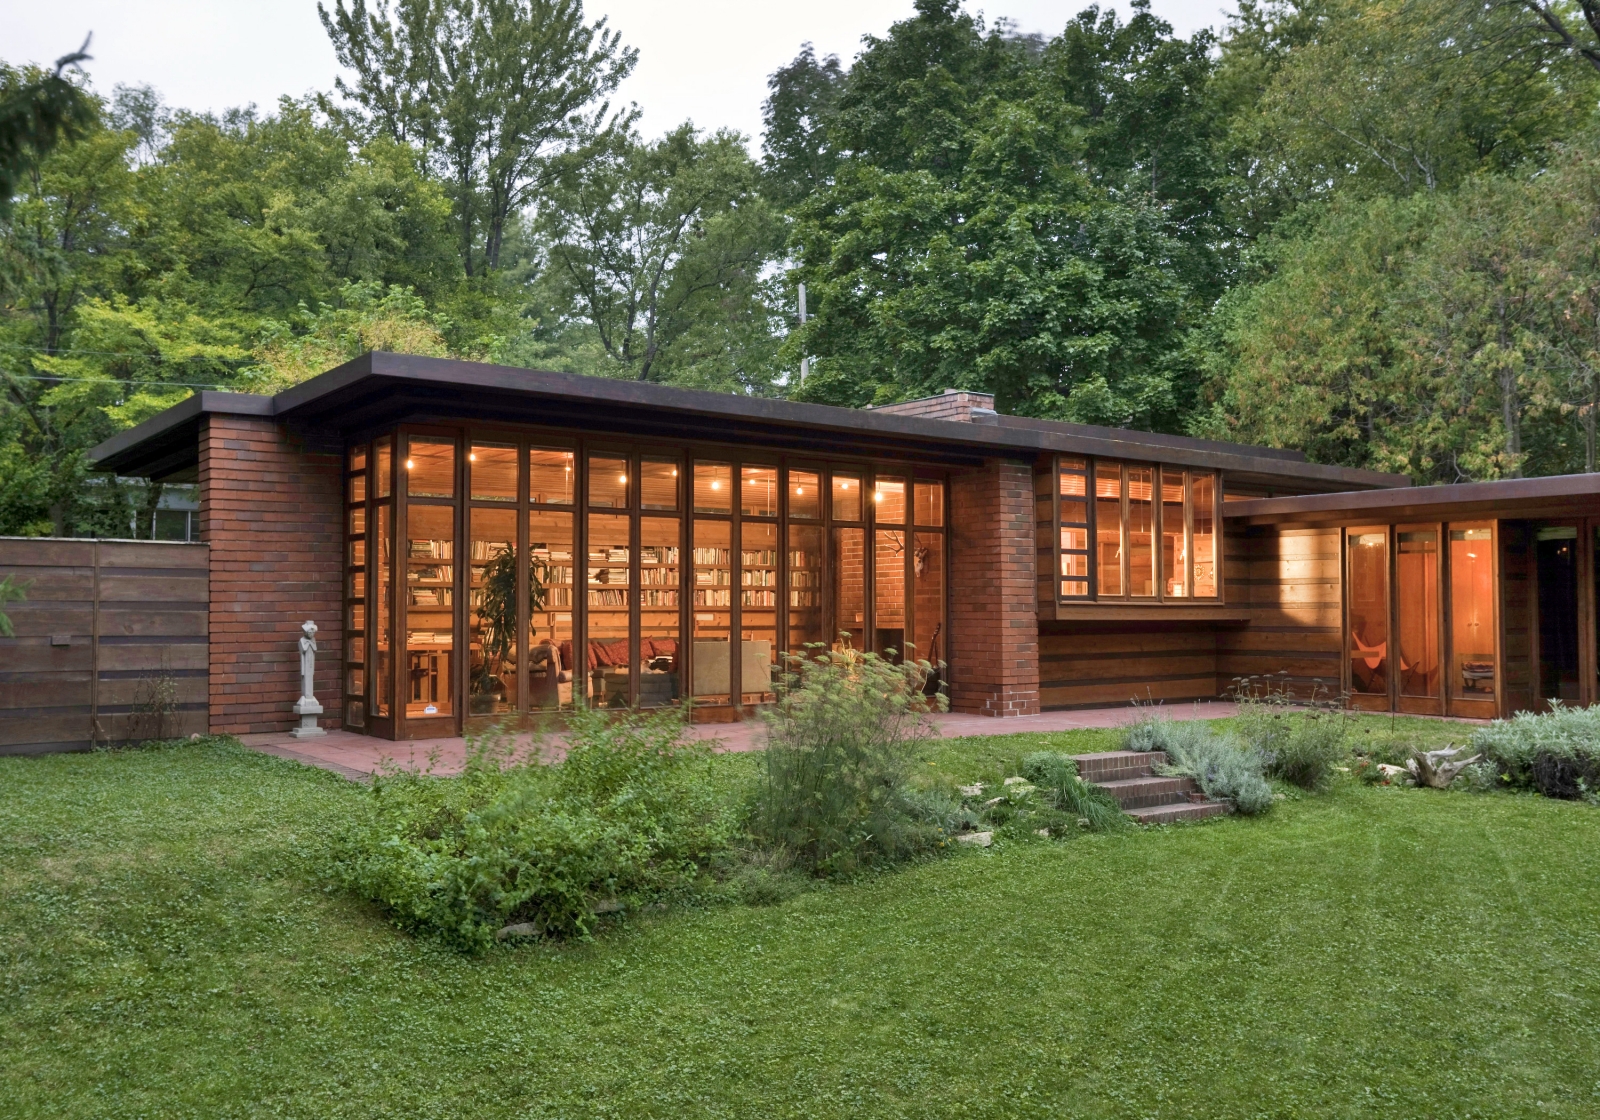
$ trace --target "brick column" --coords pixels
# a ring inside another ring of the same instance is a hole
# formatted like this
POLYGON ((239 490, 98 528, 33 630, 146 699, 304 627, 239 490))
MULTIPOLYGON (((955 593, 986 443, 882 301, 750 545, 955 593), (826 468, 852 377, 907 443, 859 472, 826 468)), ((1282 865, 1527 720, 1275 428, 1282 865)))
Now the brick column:
POLYGON ((290 708, 300 693, 298 643, 301 622, 311 618, 319 626, 315 692, 324 707, 323 727, 338 728, 341 718, 343 533, 342 461, 338 455, 306 451, 281 425, 268 419, 210 414, 204 420, 200 440, 200 527, 210 555, 209 662, 210 731, 235 734, 286 731, 299 723, 290 708))
POLYGON ((1038 627, 1035 584, 1034 503, 1031 463, 991 459, 982 466, 952 474, 950 527, 952 535, 950 656, 951 710, 1002 717, 1038 714, 1039 709, 1038 627))

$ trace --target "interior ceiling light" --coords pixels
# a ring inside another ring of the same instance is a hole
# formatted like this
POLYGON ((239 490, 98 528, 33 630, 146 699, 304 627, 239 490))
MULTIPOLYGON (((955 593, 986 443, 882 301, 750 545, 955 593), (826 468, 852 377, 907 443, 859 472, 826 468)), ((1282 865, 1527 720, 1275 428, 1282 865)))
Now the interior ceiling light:
POLYGON ((410 459, 407 459, 404 465, 406 470, 412 470, 414 467, 414 461, 410 459))

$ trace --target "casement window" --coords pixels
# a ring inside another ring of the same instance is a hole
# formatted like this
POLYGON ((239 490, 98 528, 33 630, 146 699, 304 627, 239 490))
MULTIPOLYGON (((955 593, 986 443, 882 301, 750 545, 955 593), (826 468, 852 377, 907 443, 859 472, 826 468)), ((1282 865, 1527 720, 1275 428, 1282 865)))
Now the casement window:
POLYGON ((1038 489, 1041 536, 1053 543, 1054 556, 1041 541, 1041 561, 1053 567, 1054 596, 1061 602, 1112 601, 1133 603, 1178 602, 1218 599, 1218 475, 1212 472, 1106 459, 1059 456, 1049 477, 1038 489))

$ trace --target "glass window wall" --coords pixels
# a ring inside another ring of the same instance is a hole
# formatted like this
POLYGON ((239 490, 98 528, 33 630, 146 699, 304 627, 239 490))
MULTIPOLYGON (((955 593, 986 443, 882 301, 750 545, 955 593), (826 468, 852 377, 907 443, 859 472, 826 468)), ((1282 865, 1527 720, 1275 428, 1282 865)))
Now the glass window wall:
POLYGON ((1217 534, 1215 514, 1216 506, 1216 476, 1211 474, 1191 475, 1193 576, 1194 598, 1215 598, 1218 594, 1217 534))
MULTIPOLYGON (((697 518, 693 524, 692 683, 691 693, 698 704, 728 704, 731 700, 731 676, 729 646, 732 624, 733 581, 732 556, 732 526, 729 521, 697 518)), ((697 464, 697 490, 700 483, 697 464)))
POLYGON ((1154 556, 1154 541, 1153 469, 1148 466, 1126 466, 1127 524, 1125 536, 1128 559, 1128 582, 1129 594, 1134 597, 1152 597, 1156 595, 1154 556))
POLYGON ((820 475, 814 471, 790 470, 788 474, 789 486, 788 516, 792 519, 811 520, 818 520, 822 517, 821 502, 820 475))
POLYGON ((1189 589, 1189 573, 1185 508, 1185 480, 1183 472, 1164 468, 1160 472, 1161 500, 1161 566, 1164 595, 1169 598, 1187 598, 1189 589))
MULTIPOLYGON (((470 512, 469 603, 469 655, 468 678, 469 710, 474 714, 494 714, 518 710, 517 659, 518 570, 517 555, 517 511, 508 509, 473 508, 470 512)), ((512 491, 515 487, 516 455, 511 448, 512 491)))
MULTIPOLYGON (((452 665, 454 650, 454 506, 413 504, 407 509, 405 553, 405 627, 406 655, 404 689, 406 718, 415 719, 453 715, 452 665)), ((443 487, 436 461, 426 485, 443 487)))
POLYGON ((456 445, 454 440, 430 436, 413 436, 408 439, 407 457, 404 464, 408 496, 413 499, 453 499, 455 492, 455 461, 456 445))
POLYGON ((1060 460, 1058 487, 1059 494, 1058 543, 1060 557, 1058 594, 1065 598, 1085 598, 1089 597, 1090 537, 1087 462, 1082 459, 1064 458, 1060 460))
POLYGON ((744 519, 740 525, 740 569, 741 693, 744 704, 766 703, 774 698, 774 675, 779 669, 778 623, 779 569, 778 527, 774 521, 744 519))
POLYGON ((346 464, 346 710, 350 723, 382 717, 381 734, 441 734, 425 721, 561 710, 580 697, 595 706, 660 706, 692 696, 699 705, 760 705, 775 699, 783 651, 846 641, 855 648, 942 661, 946 638, 945 484, 904 473, 736 462, 609 449, 401 432, 402 456, 391 456, 392 435, 352 453, 346 464), (396 511, 381 477, 403 479, 404 509, 396 511))
POLYGON ((823 582, 824 578, 823 537, 824 529, 819 525, 792 524, 788 526, 787 572, 788 576, 788 652, 802 656, 814 651, 808 649, 828 642, 823 619, 823 582))
POLYGON ((528 632, 529 664, 529 710, 552 711, 571 707, 573 701, 574 661, 573 635, 574 583, 574 516, 571 512, 533 509, 527 513, 529 551, 528 632))
POLYGON ((636 663, 639 667, 638 702, 639 707, 655 707, 677 702, 681 697, 680 648, 681 588, 681 522, 677 517, 645 516, 640 519, 639 595, 640 601, 640 629, 636 663))
POLYGON ((1120 463, 1100 461, 1095 463, 1095 514, 1097 593, 1102 596, 1121 596, 1124 592, 1123 508, 1122 499, 1122 469, 1120 463))
POLYGON ((529 500, 531 505, 549 507, 569 507, 573 505, 575 488, 575 454, 569 449, 534 447, 529 449, 529 500))
POLYGON ((515 503, 518 499, 518 452, 515 444, 472 444, 469 449, 469 493, 473 501, 515 503))
POLYGON ((1388 591, 1389 555, 1387 531, 1381 528, 1348 531, 1348 640, 1352 692, 1367 695, 1388 695, 1389 600, 1388 591))
MULTIPOLYGON (((1056 463, 1055 525, 1059 598, 1088 600, 1141 598, 1168 601, 1218 597, 1215 508, 1218 478, 1214 473, 1063 456, 1056 463)), ((1048 513, 1040 514, 1041 532, 1048 513)))
POLYGON ((1440 657, 1439 532, 1434 528, 1400 526, 1397 531, 1395 575, 1398 622, 1398 671, 1401 696, 1438 697, 1442 665, 1440 657))
POLYGON ((628 707, 631 694, 629 630, 631 599, 631 574, 630 519, 626 514, 590 513, 587 520, 587 694, 591 705, 598 707, 628 707))
POLYGON ((364 444, 348 454, 346 490, 349 520, 345 590, 345 639, 346 661, 343 686, 343 725, 360 731, 366 727, 367 592, 368 518, 367 504, 367 451, 364 444))
POLYGON ((1454 700, 1493 700, 1495 696, 1495 653, 1493 531, 1489 524, 1452 524, 1449 528, 1449 555, 1450 589, 1449 612, 1450 655, 1449 694, 1454 700))

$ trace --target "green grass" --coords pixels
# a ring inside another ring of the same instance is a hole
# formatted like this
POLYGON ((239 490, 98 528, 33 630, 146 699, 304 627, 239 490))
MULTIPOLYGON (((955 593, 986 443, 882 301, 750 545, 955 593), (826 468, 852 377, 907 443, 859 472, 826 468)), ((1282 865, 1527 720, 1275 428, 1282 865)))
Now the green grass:
MULTIPOLYGON (((321 889, 304 860, 362 790, 321 772, 212 742, 141 752, 0 761, 0 1117, 405 1117, 1596 1116, 1600 1107, 1600 812, 1527 796, 1447 794, 1341 783, 1332 795, 1281 802, 1268 816, 977 852, 807 894, 781 906, 654 914, 609 930, 596 943, 502 949, 471 960, 393 931, 367 906, 321 889)), ((941 743, 930 769, 958 777, 1040 746, 1098 750, 1108 737, 1095 733, 941 743)))

